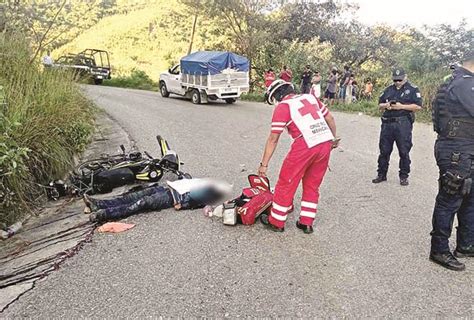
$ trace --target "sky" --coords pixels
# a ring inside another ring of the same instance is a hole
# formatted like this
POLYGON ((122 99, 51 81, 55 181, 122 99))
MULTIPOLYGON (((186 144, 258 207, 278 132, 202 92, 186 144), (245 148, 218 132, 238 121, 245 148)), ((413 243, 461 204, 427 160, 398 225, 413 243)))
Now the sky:
POLYGON ((431 25, 446 23, 458 25, 462 18, 466 18, 469 27, 474 28, 474 0, 379 0, 350 0, 349 2, 358 4, 360 8, 355 15, 364 23, 371 25, 378 23, 384 23, 396 27, 405 24, 419 28, 421 28, 424 24, 431 25))

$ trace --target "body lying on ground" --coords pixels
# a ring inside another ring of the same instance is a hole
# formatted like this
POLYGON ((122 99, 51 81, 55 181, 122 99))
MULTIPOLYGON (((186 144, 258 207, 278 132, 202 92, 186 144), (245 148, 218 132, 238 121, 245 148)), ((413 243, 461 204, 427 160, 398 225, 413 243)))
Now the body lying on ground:
POLYGON ((137 190, 125 193, 111 199, 105 200, 98 200, 85 195, 84 200, 87 209, 91 211, 90 220, 99 222, 122 219, 131 215, 147 211, 156 211, 173 207, 177 210, 188 209, 197 209, 217 202, 228 196, 232 190, 232 186, 227 183, 216 181, 209 179, 184 179, 171 182, 168 180, 165 186, 156 184, 137 190))

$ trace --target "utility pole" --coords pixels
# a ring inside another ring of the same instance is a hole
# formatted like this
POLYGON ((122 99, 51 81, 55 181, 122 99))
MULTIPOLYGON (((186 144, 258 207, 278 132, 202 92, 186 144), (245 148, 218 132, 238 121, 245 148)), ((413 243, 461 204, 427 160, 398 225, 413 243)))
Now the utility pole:
POLYGON ((194 17, 193 25, 191 35, 189 47, 188 52, 188 56, 191 53, 194 39, 196 27, 198 16, 198 11, 196 10, 194 17))

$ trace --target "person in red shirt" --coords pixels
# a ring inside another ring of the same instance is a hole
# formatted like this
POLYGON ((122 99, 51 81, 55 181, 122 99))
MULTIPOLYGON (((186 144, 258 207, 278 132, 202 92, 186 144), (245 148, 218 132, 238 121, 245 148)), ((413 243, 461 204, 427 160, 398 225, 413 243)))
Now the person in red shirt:
POLYGON ((288 213, 293 210, 293 197, 301 180, 303 188, 300 216, 296 226, 307 234, 313 232, 313 222, 316 216, 317 206, 319 199, 319 187, 327 170, 331 150, 338 146, 339 139, 335 139, 336 133, 336 126, 334 118, 324 104, 313 95, 309 94, 296 95, 292 84, 282 80, 277 80, 268 87, 267 102, 271 104, 278 102, 273 114, 270 134, 267 140, 258 172, 260 176, 266 176, 268 166, 282 132, 286 129, 293 139, 292 145, 282 165, 277 183, 275 187, 272 209, 268 219, 268 226, 274 231, 283 232, 288 213))
POLYGON ((264 80, 265 86, 267 89, 274 80, 275 82, 276 76, 274 72, 273 69, 270 68, 269 70, 264 73, 264 80))
POLYGON ((279 76, 279 78, 287 82, 291 82, 292 80, 292 71, 285 65, 282 70, 279 76))

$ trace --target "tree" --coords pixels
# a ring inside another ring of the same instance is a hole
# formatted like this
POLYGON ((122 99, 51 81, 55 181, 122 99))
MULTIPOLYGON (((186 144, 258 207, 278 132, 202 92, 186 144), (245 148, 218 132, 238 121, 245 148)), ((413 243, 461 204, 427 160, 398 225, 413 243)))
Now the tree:
POLYGON ((53 48, 57 47, 69 41, 76 36, 84 29, 91 26, 98 21, 101 7, 96 3, 100 0, 92 0, 87 2, 81 1, 72 2, 67 0, 42 0, 22 1, 14 0, 12 1, 7 1, 4 17, 4 25, 3 29, 7 32, 19 32, 24 34, 29 40, 34 50, 33 59, 46 47, 53 48))
POLYGON ((187 14, 193 17, 192 28, 191 28, 189 45, 187 54, 190 54, 192 51, 196 31, 198 18, 199 14, 204 12, 206 11, 205 2, 206 1, 198 0, 181 0, 179 1, 186 5, 187 9, 187 14))
POLYGON ((334 54, 341 63, 358 68, 367 62, 382 62, 386 65, 394 65, 394 50, 395 44, 394 39, 396 31, 388 27, 384 26, 368 27, 363 25, 356 21, 353 21, 347 24, 340 24, 334 33, 333 38, 330 42, 334 45, 334 54))
POLYGON ((295 41, 309 42, 315 37, 319 38, 321 42, 330 41, 331 43, 334 39, 334 33, 337 28, 336 18, 342 13, 352 10, 354 7, 350 5, 343 7, 332 0, 325 0, 321 1, 303 1, 295 3, 290 3, 282 7, 281 21, 282 29, 281 38, 290 41, 295 41))
POLYGON ((460 60, 465 52, 466 51, 474 46, 474 29, 469 29, 466 21, 464 18, 457 27, 446 24, 442 24, 432 28, 425 27, 428 32, 429 46, 433 48, 434 51, 444 65, 450 64, 460 60))
POLYGON ((270 39, 272 21, 268 18, 268 14, 280 5, 281 1, 273 0, 204 0, 201 2, 206 9, 206 14, 211 18, 215 18, 217 22, 219 20, 223 30, 228 30, 235 50, 248 58, 252 68, 252 62, 260 48, 270 39))

